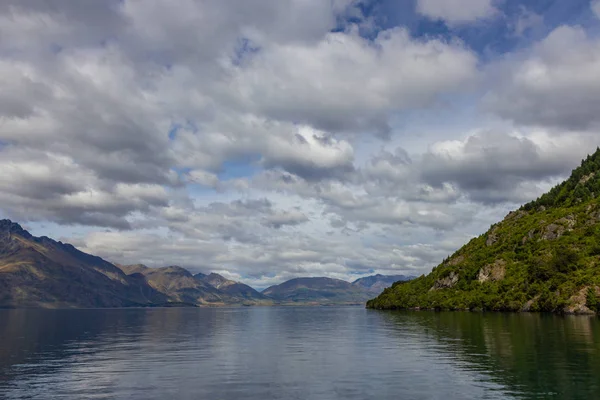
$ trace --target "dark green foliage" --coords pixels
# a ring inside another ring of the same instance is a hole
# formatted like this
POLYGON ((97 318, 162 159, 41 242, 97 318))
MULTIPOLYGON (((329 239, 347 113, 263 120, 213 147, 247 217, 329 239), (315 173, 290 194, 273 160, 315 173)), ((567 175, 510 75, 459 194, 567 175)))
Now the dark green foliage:
POLYGON ((528 211, 531 210, 536 210, 540 207, 568 206, 587 201, 597 196, 600 192, 600 181, 599 177, 595 176, 600 170, 600 150, 597 149, 595 153, 584 159, 579 167, 572 171, 570 178, 564 182, 556 186, 536 200, 526 204, 521 208, 528 211), (582 179, 588 179, 583 183, 582 179), (591 174, 595 175, 590 177, 591 174))
MULTIPOLYGON (((574 297, 582 288, 600 284, 600 206, 597 199, 600 195, 600 151, 596 151, 574 170, 571 177, 536 200, 525 205, 519 210, 511 213, 502 221, 491 226, 488 232, 472 240, 432 270, 430 274, 406 283, 395 285, 367 303, 368 308, 417 308, 451 310, 459 309, 517 311, 521 310, 561 312, 574 305, 574 297), (505 272, 493 279, 483 277, 480 283, 480 273, 494 269, 505 272), (439 284, 450 279, 451 274, 457 274, 460 278, 449 287, 439 284)), ((587 298, 588 308, 600 312, 599 301, 591 291, 587 298)))
POLYGON ((591 310, 598 312, 599 310, 600 301, 594 289, 590 287, 587 292, 586 297, 586 306, 591 310))

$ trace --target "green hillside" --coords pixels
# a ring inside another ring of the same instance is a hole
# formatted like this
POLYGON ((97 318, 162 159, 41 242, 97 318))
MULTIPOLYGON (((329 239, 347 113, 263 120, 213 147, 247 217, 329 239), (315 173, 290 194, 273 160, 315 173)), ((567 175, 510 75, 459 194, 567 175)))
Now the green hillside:
POLYGON ((600 150, 587 157, 568 179, 537 199, 508 214, 502 221, 494 225, 484 234, 472 240, 427 274, 409 282, 397 282, 376 298, 368 301, 367 307, 381 309, 401 309, 412 308, 450 310, 537 311, 580 313, 598 312, 600 308, 600 207, 597 200, 600 195, 600 150))

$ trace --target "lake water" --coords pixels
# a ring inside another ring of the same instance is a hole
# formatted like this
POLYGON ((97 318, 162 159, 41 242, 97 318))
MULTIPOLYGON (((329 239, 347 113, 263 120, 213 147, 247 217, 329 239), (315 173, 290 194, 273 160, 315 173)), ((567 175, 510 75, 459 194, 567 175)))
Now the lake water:
POLYGON ((437 313, 429 312, 384 312, 355 307, 248 307, 215 309, 0 310, 0 398, 18 399, 374 399, 600 399, 600 324, 597 318, 523 314, 437 313))

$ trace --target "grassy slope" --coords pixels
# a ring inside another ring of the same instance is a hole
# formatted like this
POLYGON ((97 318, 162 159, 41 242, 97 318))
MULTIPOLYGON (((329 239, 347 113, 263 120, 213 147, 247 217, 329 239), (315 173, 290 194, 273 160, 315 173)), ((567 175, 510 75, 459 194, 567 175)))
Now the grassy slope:
POLYGON ((588 157, 569 179, 535 201, 525 205, 519 210, 511 213, 501 222, 492 226, 488 232, 472 240, 435 268, 430 274, 405 283, 399 282, 368 303, 367 307, 384 309, 405 308, 454 309, 476 309, 506 311, 528 310, 532 311, 573 312, 597 311, 598 298, 600 294, 600 207, 597 200, 600 195, 600 150, 588 157), (478 279, 485 266, 498 273, 496 281, 492 279, 482 282, 478 279))

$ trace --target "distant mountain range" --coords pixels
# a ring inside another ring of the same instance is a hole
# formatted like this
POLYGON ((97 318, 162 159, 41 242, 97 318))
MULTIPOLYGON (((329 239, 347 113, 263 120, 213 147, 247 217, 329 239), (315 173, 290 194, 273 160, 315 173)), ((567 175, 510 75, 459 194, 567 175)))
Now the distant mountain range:
POLYGON ((411 279, 411 277, 400 275, 388 276, 380 274, 358 279, 352 283, 342 280, 323 277, 314 277, 298 278, 292 279, 278 285, 272 286, 261 292, 282 304, 361 304, 381 292, 383 288, 391 286, 395 281, 403 281, 411 279))
POLYGON ((368 292, 348 282, 342 280, 322 277, 310 277, 308 278, 295 278, 280 284, 269 287, 262 293, 282 303, 330 304, 358 304, 366 302, 372 295, 368 292))
POLYGON ((363 303, 397 280, 407 280, 411 277, 377 275, 359 279, 352 283, 341 280, 328 278, 297 278, 269 288, 260 293, 248 285, 227 279, 217 273, 192 275, 188 270, 178 266, 150 268, 141 264, 131 265, 117 265, 78 250, 73 246, 50 238, 33 236, 18 224, 8 220, 0 220, 0 308, 74 308, 184 306, 263 305, 288 304, 358 304, 363 303))
POLYGON ((411 280, 415 278, 414 276, 398 275, 384 275, 378 274, 355 280, 352 284, 365 290, 371 293, 376 295, 382 292, 385 288, 393 286, 392 284, 398 281, 407 281, 411 280))

